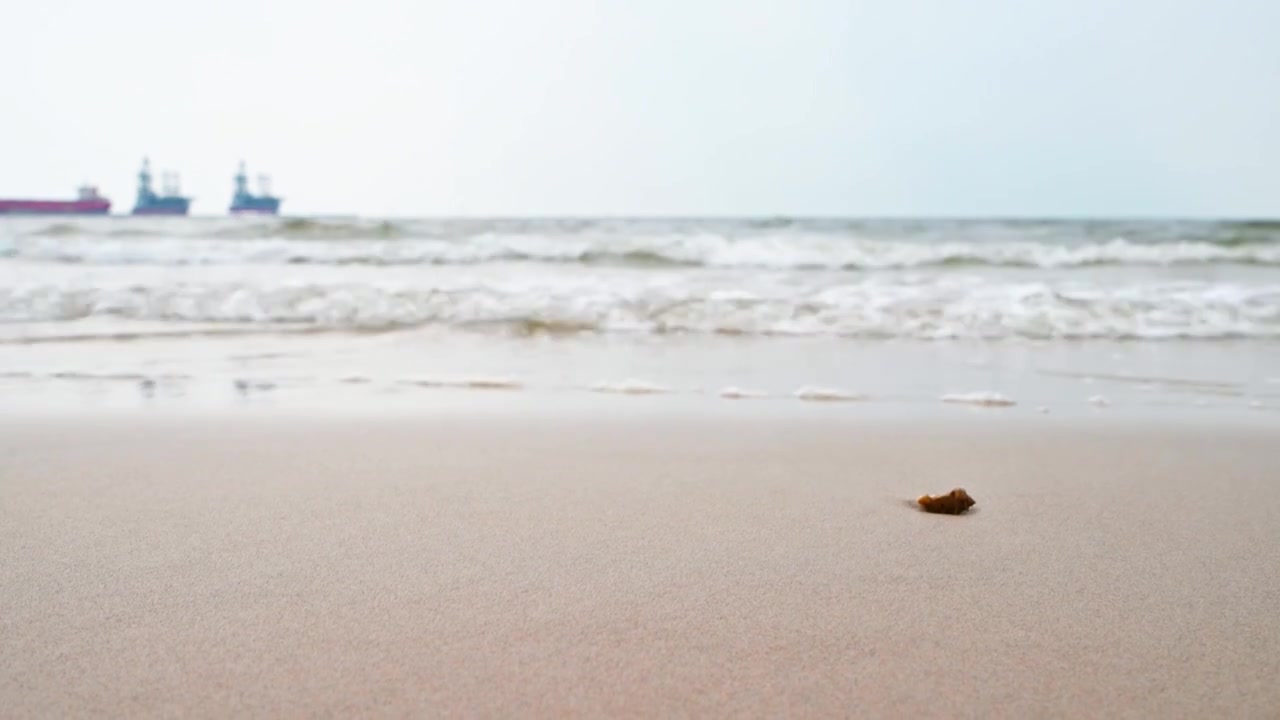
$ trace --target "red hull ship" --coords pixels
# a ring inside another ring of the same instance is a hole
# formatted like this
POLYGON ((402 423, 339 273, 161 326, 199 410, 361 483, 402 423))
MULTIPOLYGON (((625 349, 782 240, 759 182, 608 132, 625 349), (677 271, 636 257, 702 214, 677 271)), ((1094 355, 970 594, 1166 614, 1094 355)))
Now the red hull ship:
POLYGON ((94 215, 107 214, 111 206, 110 200, 101 196, 96 187, 81 187, 76 200, 0 199, 0 214, 45 215, 49 214, 94 215))

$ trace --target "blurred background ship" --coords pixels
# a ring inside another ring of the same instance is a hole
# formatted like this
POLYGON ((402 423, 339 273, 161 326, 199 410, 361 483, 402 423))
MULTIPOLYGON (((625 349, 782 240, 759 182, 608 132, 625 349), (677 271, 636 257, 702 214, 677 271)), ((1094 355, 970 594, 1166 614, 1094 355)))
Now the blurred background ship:
POLYGON ((107 214, 111 206, 110 200, 101 196, 96 186, 86 185, 79 188, 77 198, 73 200, 27 199, 0 199, 0 214, 41 215, 52 214, 97 215, 107 214))
POLYGON ((270 178, 262 174, 258 176, 259 195, 252 194, 249 190, 245 165, 242 161, 235 177, 235 193, 229 209, 230 214, 257 214, 274 215, 278 214, 281 200, 270 193, 270 178))
MULTIPOLYGON (((110 213, 112 202, 100 193, 97 186, 86 184, 80 186, 76 199, 0 198, 0 215, 105 215, 110 213)), ((160 216, 189 216, 192 198, 182 195, 178 173, 164 172, 161 177, 160 190, 155 189, 149 159, 145 158, 137 177, 137 195, 131 215, 160 216)), ((242 161, 234 178, 235 188, 229 210, 230 214, 278 215, 282 200, 271 193, 270 178, 265 175, 258 175, 257 194, 250 190, 245 164, 242 161)))
POLYGON ((188 214, 191 200, 190 198, 182 196, 179 189, 179 180, 176 173, 165 173, 163 177, 162 191, 158 195, 151 187, 152 176, 148 159, 144 159, 142 167, 138 175, 138 186, 136 203, 131 214, 138 215, 159 215, 184 216, 188 214))

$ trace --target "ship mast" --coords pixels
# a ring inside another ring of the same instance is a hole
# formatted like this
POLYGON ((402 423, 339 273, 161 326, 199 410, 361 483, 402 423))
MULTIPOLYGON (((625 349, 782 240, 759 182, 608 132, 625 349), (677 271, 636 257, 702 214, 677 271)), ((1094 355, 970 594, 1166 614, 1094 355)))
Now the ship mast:
POLYGON ((243 197, 249 195, 247 175, 246 174, 245 163, 241 160, 238 171, 235 177, 236 197, 243 197))
POLYGON ((143 204, 153 196, 153 192, 151 188, 151 180, 152 178, 148 158, 144 158, 141 170, 138 175, 138 200, 139 204, 143 204))

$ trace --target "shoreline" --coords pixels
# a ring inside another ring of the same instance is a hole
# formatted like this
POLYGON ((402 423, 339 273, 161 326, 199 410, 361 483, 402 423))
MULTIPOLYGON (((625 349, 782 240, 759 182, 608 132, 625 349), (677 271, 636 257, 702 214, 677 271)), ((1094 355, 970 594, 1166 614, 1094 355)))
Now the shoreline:
POLYGON ((87 388, 74 381, 6 389, 6 406, 0 409, 0 424, 40 422, 93 426, 104 423, 275 423, 283 425, 317 425, 351 423, 431 423, 456 419, 505 425, 547 422, 565 424, 616 420, 624 423, 719 422, 859 429, 909 428, 915 424, 980 431, 1025 428, 1046 432, 1065 429, 1192 431, 1221 428, 1280 433, 1280 400, 1269 397, 1266 402, 1237 397, 1128 404, 1103 395, 1041 405, 1005 399, 1001 394, 983 390, 929 398, 866 396, 840 388, 803 387, 791 394, 756 394, 755 389, 730 387, 716 393, 701 390, 667 391, 580 388, 556 389, 440 384, 395 383, 380 387, 362 383, 349 388, 248 381, 239 389, 233 381, 189 384, 181 388, 131 379, 87 388))

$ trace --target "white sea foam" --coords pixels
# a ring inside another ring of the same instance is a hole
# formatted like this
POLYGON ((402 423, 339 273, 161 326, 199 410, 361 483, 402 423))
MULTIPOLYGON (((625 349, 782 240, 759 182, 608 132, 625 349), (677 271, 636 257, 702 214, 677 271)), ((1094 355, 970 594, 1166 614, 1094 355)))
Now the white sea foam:
POLYGON ((754 399, 767 397, 767 393, 761 391, 741 388, 733 386, 729 386, 721 389, 719 392, 720 397, 728 399, 754 399))
POLYGON ((621 381, 609 381, 597 383, 590 388, 594 392, 612 394, 639 395, 664 394, 672 392, 669 387, 639 379, 626 379, 621 381))
POLYGON ((1012 406, 1016 404, 1014 400, 997 392, 989 391, 976 391, 972 392, 944 394, 940 399, 944 403, 964 404, 988 407, 999 407, 1012 406))
POLYGON ((412 378, 401 381, 405 384, 414 385, 422 387, 488 390, 515 390, 524 388, 523 382, 515 378, 497 376, 493 377, 485 376, 449 378, 412 378))
POLYGON ((0 287, 0 322, 55 322, 96 318, 146 321, 277 326, 294 325, 327 329, 373 329, 433 325, 473 328, 493 327, 528 332, 712 333, 754 335, 818 335, 869 338, 970 339, 1069 339, 1280 338, 1280 285, 1237 285, 1203 282, 1132 282, 1119 285, 984 280, 970 277, 831 278, 823 282, 794 282, 784 278, 743 275, 711 280, 675 275, 656 278, 625 276, 456 277, 421 286, 394 278, 384 282, 292 282, 270 275, 240 282, 204 282, 151 276, 104 281, 80 276, 42 283, 36 274, 0 287))
POLYGON ((38 218, 0 220, 0 323, 45 323, 88 319, 349 330, 431 326, 514 329, 519 332, 691 333, 932 339, 1199 339, 1280 337, 1280 286, 1270 269, 1280 265, 1280 225, 1273 223, 1071 223, 748 220, 368 220, 364 219, 38 218), (1190 267, 1213 263, 1211 272, 1190 267))
POLYGON ((1100 395, 1093 395, 1088 400, 1089 403, 1097 407, 1106 407, 1110 405, 1110 401, 1107 397, 1100 395))
POLYGON ((480 377, 464 378, 455 382, 452 386, 474 389, 497 390, 514 390, 523 388, 523 382, 515 378, 498 376, 482 376, 480 377))
POLYGON ((0 256, 34 261, 96 265, 142 264, 161 265, 279 264, 400 265, 462 265, 503 261, 536 263, 772 269, 876 270, 968 266, 1074 268, 1113 265, 1163 266, 1214 263, 1280 265, 1280 243, 1270 241, 1229 243, 1200 240, 1155 242, 1135 242, 1119 238, 1051 241, 981 237, 969 231, 958 236, 884 237, 874 233, 820 232, 802 229, 760 233, 729 229, 713 231, 695 226, 659 228, 639 224, 629 232, 557 232, 552 229, 426 231, 407 227, 401 232, 379 232, 379 226, 326 225, 261 227, 219 228, 194 224, 131 236, 76 231, 0 236, 0 256))
POLYGON ((792 393, 795 397, 803 401, 824 402, 843 402, 867 400, 868 396, 838 388, 815 386, 803 386, 792 393))

